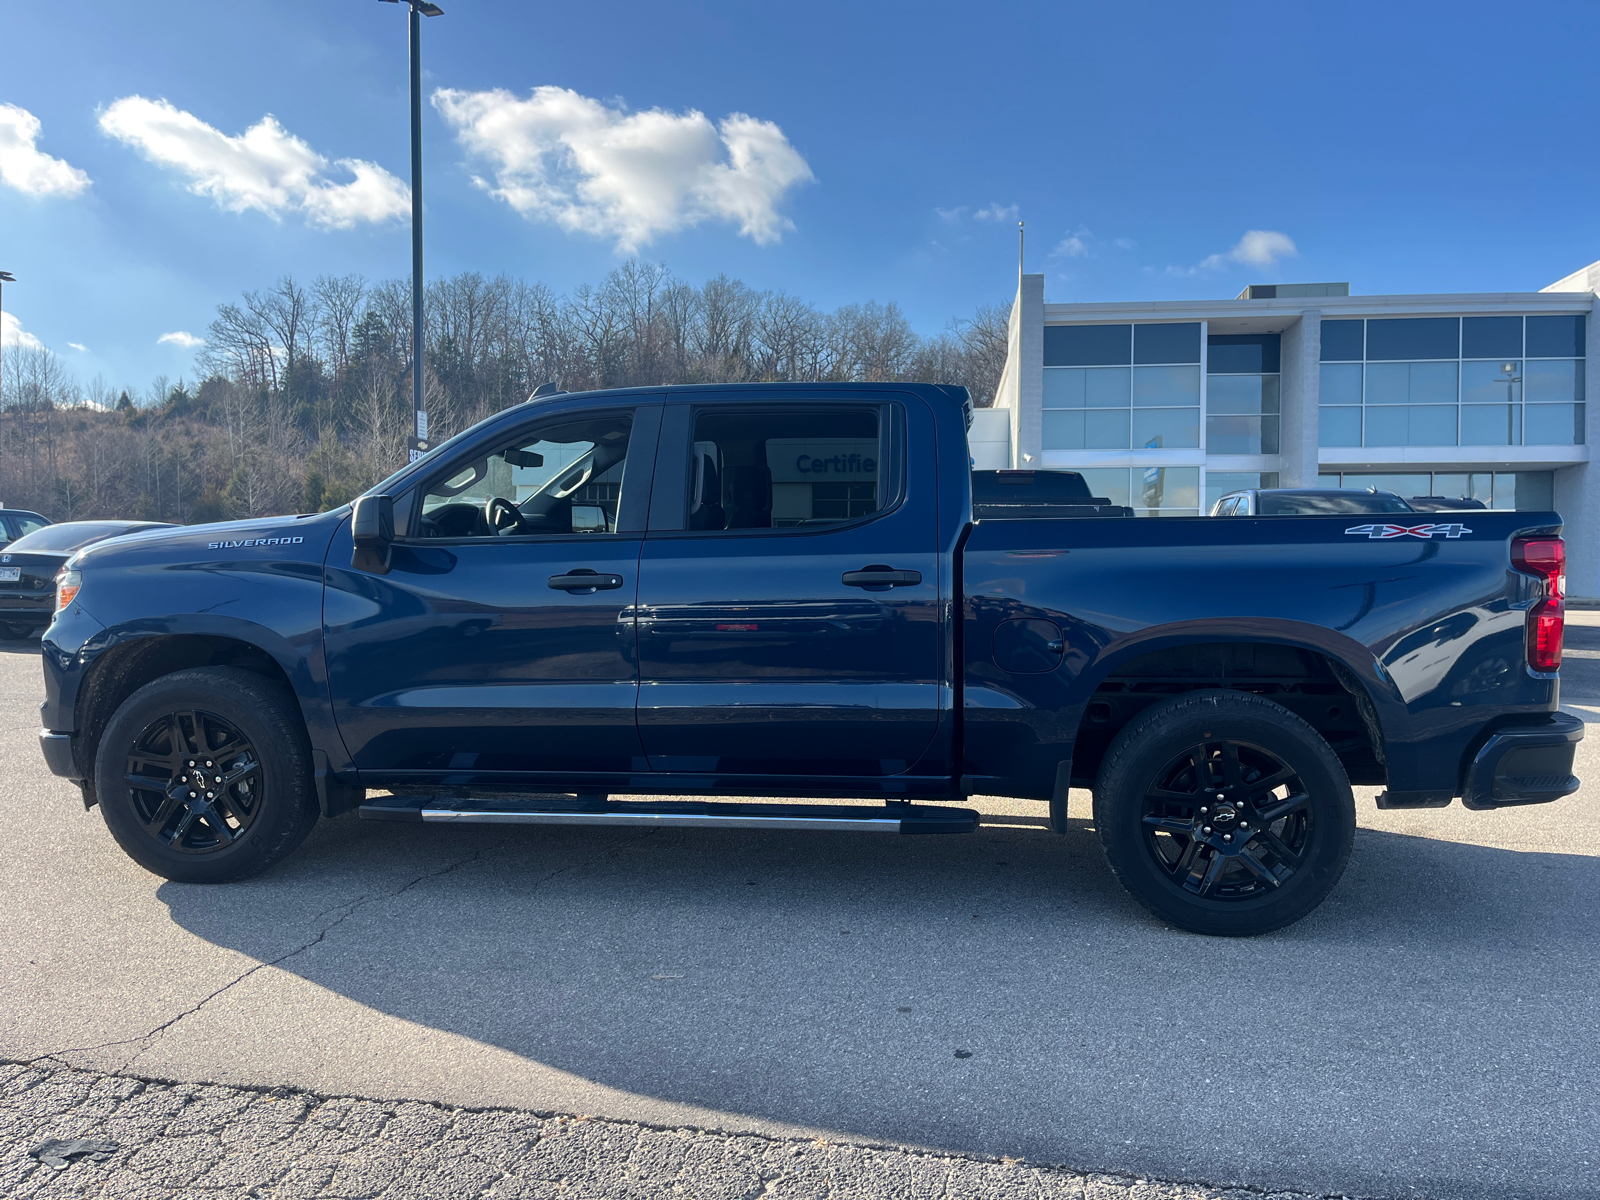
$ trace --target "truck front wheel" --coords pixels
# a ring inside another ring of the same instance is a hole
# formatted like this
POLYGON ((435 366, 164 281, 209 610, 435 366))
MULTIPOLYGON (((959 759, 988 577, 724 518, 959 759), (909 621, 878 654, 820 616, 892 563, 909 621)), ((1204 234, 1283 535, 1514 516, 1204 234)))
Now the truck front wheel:
POLYGON ((1107 750, 1095 785, 1094 818, 1108 862, 1123 885, 1159 918, 1184 929, 1212 935, 1249 936, 1283 927, 1305 916, 1332 891, 1344 869, 1354 842, 1355 806, 1345 770, 1327 743, 1309 724, 1277 704, 1246 692, 1206 691, 1184 694, 1146 709, 1123 729, 1107 750))
POLYGON ((96 758, 95 778, 99 805, 112 835, 129 856, 152 873, 180 882, 220 883, 255 874, 283 858, 301 842, 318 818, 309 742, 297 704, 282 687, 251 672, 226 666, 183 670, 156 680, 135 692, 116 711, 103 733, 96 758))

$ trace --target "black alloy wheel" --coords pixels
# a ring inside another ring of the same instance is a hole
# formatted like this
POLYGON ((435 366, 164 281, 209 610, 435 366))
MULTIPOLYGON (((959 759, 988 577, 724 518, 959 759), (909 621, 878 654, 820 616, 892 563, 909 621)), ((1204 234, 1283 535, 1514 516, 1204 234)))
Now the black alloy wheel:
POLYGON ((234 666, 183 669, 145 685, 123 701, 104 728, 95 755, 95 796, 110 831, 125 852, 147 870, 175 881, 194 883, 228 882, 254 874, 281 860, 305 838, 319 816, 308 733, 297 701, 282 683, 234 666))
POLYGON ((1261 746, 1217 738, 1178 752, 1156 772, 1145 789, 1143 820, 1146 847, 1156 863, 1178 887, 1197 896, 1232 902, 1247 900, 1282 887, 1302 865, 1315 830, 1310 795, 1294 770, 1261 746))
POLYGON ((1354 843, 1355 805, 1344 767, 1325 740, 1304 720, 1269 700, 1248 693, 1212 690, 1183 694, 1144 709, 1117 734, 1102 760, 1094 796, 1095 823, 1110 866, 1132 895, 1163 920, 1196 933, 1247 937, 1280 928, 1304 917, 1326 898, 1341 876, 1354 843))
POLYGON ((260 810, 263 789, 260 757, 245 736, 217 714, 195 709, 160 715, 139 734, 127 759, 126 779, 134 807, 148 834, 170 850, 191 854, 209 854, 230 845, 249 830, 260 810))

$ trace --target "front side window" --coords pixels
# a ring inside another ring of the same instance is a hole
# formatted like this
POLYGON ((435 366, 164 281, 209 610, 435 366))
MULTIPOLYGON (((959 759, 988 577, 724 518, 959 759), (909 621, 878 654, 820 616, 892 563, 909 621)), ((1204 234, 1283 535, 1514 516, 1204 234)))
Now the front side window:
POLYGON ((695 416, 686 528, 697 531, 812 529, 866 518, 892 503, 890 450, 879 408, 871 405, 761 411, 702 410, 695 416))
POLYGON ((557 421, 524 433, 500 451, 455 464, 451 474, 430 484, 423 498, 418 533, 423 538, 574 535, 597 535, 617 532, 617 516, 625 483, 626 458, 632 423, 631 411, 557 421))

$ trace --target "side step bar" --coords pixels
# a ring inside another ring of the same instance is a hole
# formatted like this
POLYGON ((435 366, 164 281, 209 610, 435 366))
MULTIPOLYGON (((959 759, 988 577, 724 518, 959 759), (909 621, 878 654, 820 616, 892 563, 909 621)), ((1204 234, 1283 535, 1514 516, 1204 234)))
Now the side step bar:
POLYGON ((690 801, 633 802, 589 801, 582 797, 542 797, 534 801, 508 797, 461 797, 399 795, 377 797, 359 806, 359 817, 375 820, 503 824, 627 826, 853 831, 898 834, 954 834, 975 832, 979 814, 970 809, 891 802, 881 807, 830 805, 749 804, 690 801))

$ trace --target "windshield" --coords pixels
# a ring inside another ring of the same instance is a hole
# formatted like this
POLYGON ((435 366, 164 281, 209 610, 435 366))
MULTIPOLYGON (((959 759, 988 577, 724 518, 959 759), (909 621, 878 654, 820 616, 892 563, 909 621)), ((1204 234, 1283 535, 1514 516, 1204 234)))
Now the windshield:
POLYGON ((6 548, 8 552, 44 551, 55 552, 74 551, 95 542, 123 534, 164 527, 161 523, 131 525, 121 522, 87 522, 62 524, 45 527, 12 542, 6 548))
POLYGON ((1307 515, 1391 513, 1414 511, 1403 499, 1393 493, 1377 492, 1349 492, 1328 491, 1282 494, 1258 493, 1259 515, 1307 515))

